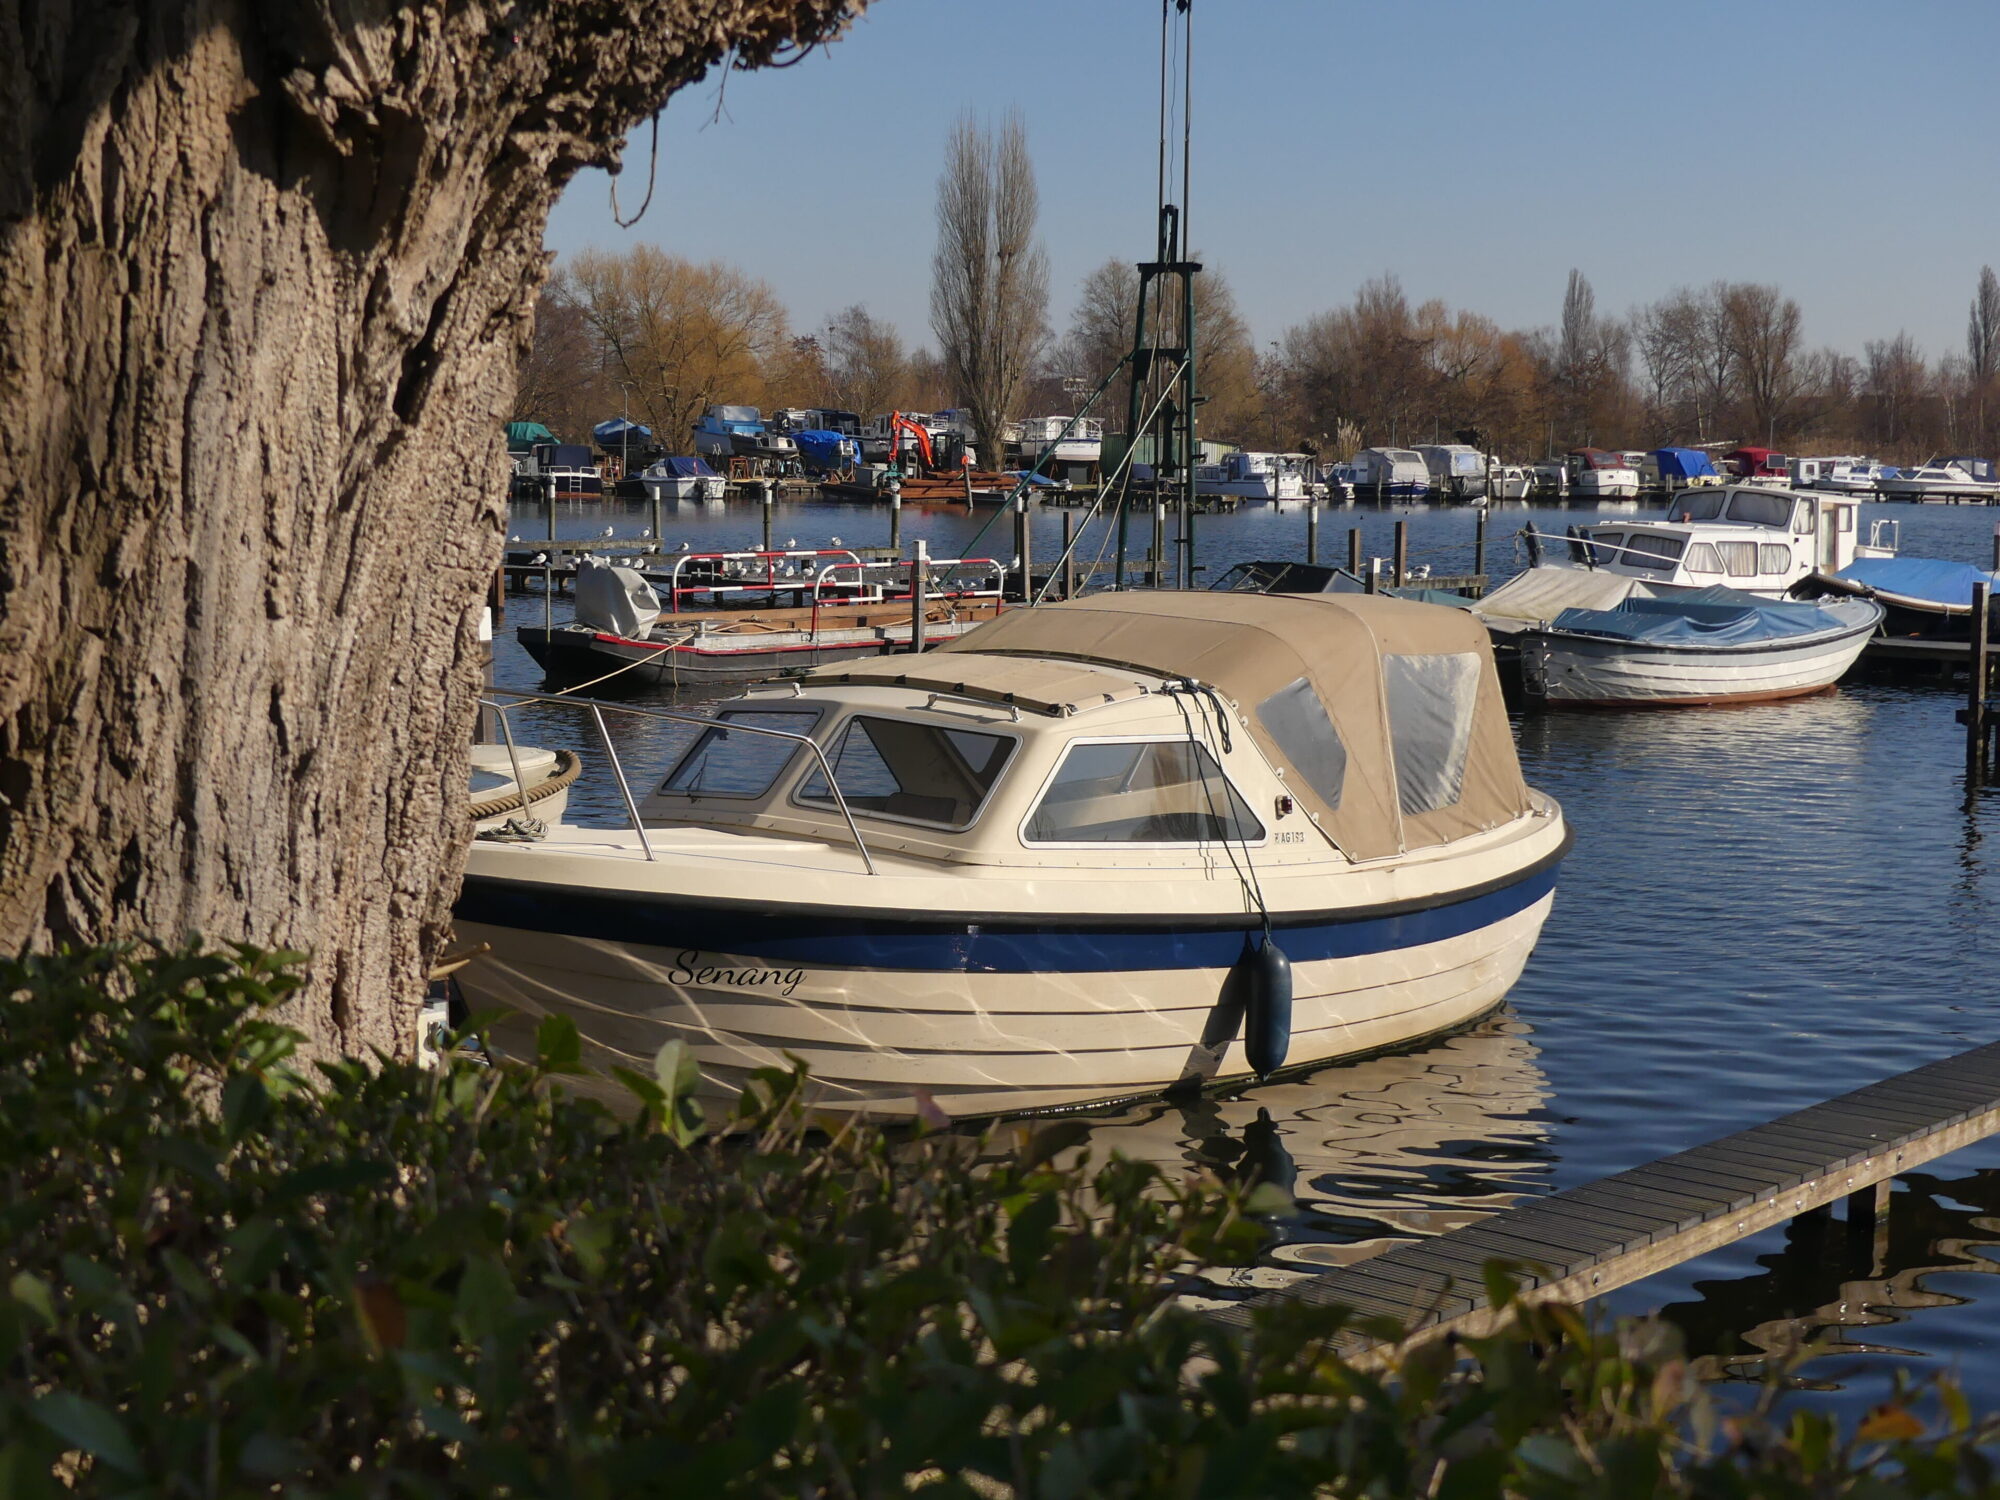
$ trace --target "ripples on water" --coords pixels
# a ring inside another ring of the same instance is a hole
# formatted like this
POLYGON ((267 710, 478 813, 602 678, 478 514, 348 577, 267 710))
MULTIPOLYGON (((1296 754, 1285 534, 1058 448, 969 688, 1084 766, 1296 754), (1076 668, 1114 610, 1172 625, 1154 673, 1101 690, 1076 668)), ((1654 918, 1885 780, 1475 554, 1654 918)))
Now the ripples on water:
MULTIPOLYGON (((1516 724, 1527 779, 1560 799, 1578 837, 1541 942, 1504 1010, 1471 1030, 1424 1047, 1221 1098, 1120 1109, 1074 1122, 1080 1140, 1168 1166, 1283 1182, 1299 1201, 1256 1268, 1211 1275, 1215 1296, 1236 1296, 1474 1220, 1527 1195, 1575 1185, 1751 1125, 1999 1035, 1993 866, 2000 855, 2000 792, 1966 790, 1956 691, 1868 684, 1800 702, 1707 710, 1521 715, 1516 724)), ((1886 1255, 1802 1223, 1773 1231, 1609 1296, 1616 1312, 1663 1308, 1718 1372, 1751 1373, 1760 1352, 1803 1333, 1833 1338, 1835 1350, 1810 1368, 1831 1402, 1859 1407, 1879 1398, 1891 1369, 1958 1366, 1981 1403, 2000 1404, 2000 1297, 1986 1295, 2000 1245, 2000 1145, 1985 1143, 1900 1179, 1886 1255)), ((1467 510, 1361 510, 1323 511, 1321 559, 1345 559, 1347 526, 1361 526, 1369 553, 1387 553, 1395 519, 1410 521, 1411 557, 1441 573, 1470 570, 1474 519, 1467 510)), ((1303 515, 1266 510, 1198 522, 1209 577, 1242 557, 1304 557, 1303 515)), ((1867 507, 1902 520, 1905 553, 1987 562, 1995 512, 1983 508, 1867 507)), ((779 508, 775 534, 807 544, 885 542, 882 510, 804 503, 779 508)), ((635 786, 662 773, 694 729, 611 716, 635 786)), ((757 545, 757 513, 738 507, 672 514, 663 534, 703 549, 757 545)), ((1490 522, 1489 568, 1506 573, 1524 520, 1556 531, 1595 512, 1503 506, 1490 522)), ((903 530, 954 556, 988 514, 910 511, 903 530)), ((563 708, 516 709, 523 741, 579 745, 588 724, 563 708)), ((573 817, 622 818, 616 786, 594 765, 572 794, 573 817)), ((595 535, 609 522, 632 536, 650 522, 642 506, 566 512, 564 535, 595 535)), ((494 665, 503 686, 536 687, 533 663, 504 635, 494 665)), ((1034 548, 1044 564, 1059 547, 1059 517, 1042 516, 1034 548)), ((540 622, 540 602, 515 596, 509 623, 540 622)), ((978 550, 1011 556, 1003 519, 978 550)), ((513 529, 532 536, 544 523, 521 514, 513 529)))

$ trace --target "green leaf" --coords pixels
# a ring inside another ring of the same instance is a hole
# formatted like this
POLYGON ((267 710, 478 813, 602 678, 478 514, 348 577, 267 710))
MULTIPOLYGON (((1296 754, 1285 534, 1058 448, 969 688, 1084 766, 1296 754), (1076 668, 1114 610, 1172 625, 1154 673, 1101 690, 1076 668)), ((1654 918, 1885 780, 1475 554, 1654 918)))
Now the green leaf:
POLYGON ((1059 1217, 1060 1207, 1053 1194, 1043 1194, 1036 1197, 1012 1217, 1008 1232, 1008 1260, 1017 1277, 1029 1274, 1046 1257, 1059 1217))
POLYGON ((262 1123, 269 1111, 270 1096, 261 1077, 251 1072, 233 1075, 224 1086, 222 1103, 224 1128, 230 1140, 238 1140, 262 1123))
POLYGON ((35 1399, 33 1416, 63 1441, 123 1473, 136 1476, 141 1470, 141 1459, 120 1419, 107 1408, 67 1391, 56 1390, 35 1399))
POLYGON ((30 1273, 24 1271, 18 1273, 10 1280, 8 1289, 11 1297, 28 1308, 46 1325, 53 1327, 57 1321, 51 1289, 48 1283, 30 1273))
POLYGON ((580 1034, 574 1020, 562 1013, 551 1013, 543 1018, 538 1027, 536 1042, 538 1063, 545 1072, 568 1073, 580 1070, 582 1051, 580 1034))
POLYGON ((564 1229, 564 1235, 586 1272, 594 1278, 604 1273, 608 1252, 615 1238, 616 1224, 610 1216, 583 1216, 570 1221, 564 1229))

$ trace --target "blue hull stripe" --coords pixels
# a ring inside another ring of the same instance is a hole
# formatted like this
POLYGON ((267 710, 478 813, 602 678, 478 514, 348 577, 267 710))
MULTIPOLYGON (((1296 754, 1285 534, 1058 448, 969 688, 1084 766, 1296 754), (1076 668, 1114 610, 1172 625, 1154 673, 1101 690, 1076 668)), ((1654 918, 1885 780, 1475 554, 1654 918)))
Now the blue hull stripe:
MULTIPOLYGON (((965 922, 824 915, 802 906, 731 909, 468 876, 456 912, 459 921, 760 961, 775 965, 963 973, 1077 973, 1228 968, 1238 956, 1255 918, 1195 923, 1176 929, 1136 922, 1131 926, 965 922)), ((1552 864, 1507 885, 1467 898, 1388 915, 1329 920, 1323 913, 1293 924, 1274 918, 1274 935, 1293 963, 1384 953, 1466 935, 1524 911, 1554 890, 1556 869, 1552 864)))

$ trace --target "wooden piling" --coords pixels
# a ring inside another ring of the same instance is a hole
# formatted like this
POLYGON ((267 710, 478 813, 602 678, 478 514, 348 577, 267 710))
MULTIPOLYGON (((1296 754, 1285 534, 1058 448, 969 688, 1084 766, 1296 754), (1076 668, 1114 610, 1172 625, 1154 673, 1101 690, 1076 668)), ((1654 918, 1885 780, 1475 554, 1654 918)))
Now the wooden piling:
POLYGON ((762 549, 766 552, 773 550, 773 530, 775 485, 766 480, 761 487, 762 533, 762 549))
POLYGON ((922 653, 925 647, 926 603, 925 599, 927 582, 928 550, 927 542, 921 538, 916 541, 915 555, 911 563, 912 635, 911 652, 922 653))
POLYGON ((1972 637, 1967 709, 1964 716, 1967 728, 1966 748, 1968 768, 1975 771, 1981 769, 1986 759, 1988 739, 1987 708, 1991 641, 1990 622, 1990 585, 1983 581, 1974 584, 1972 592, 1972 637))
POLYGON ((1394 551, 1393 578, 1395 587, 1402 587, 1407 581, 1408 522, 1404 519, 1394 523, 1394 551))
POLYGON ((1016 553, 1020 570, 1023 603, 1035 603, 1032 560, 1032 537, 1033 515, 1031 490, 1025 489, 1016 501, 1016 553))
POLYGON ((1474 574, 1483 578, 1486 572, 1486 550, 1488 507, 1483 505, 1478 508, 1475 521, 1474 574))
POLYGON ((557 490, 555 478, 551 475, 547 477, 545 489, 547 516, 547 537, 550 542, 557 540, 557 490))
POLYGON ((1318 561, 1320 516, 1318 500, 1309 500, 1307 510, 1306 551, 1308 564, 1316 565, 1318 561))
POLYGON ((900 554, 901 545, 902 504, 900 483, 892 479, 889 484, 890 529, 888 546, 892 553, 900 554))
POLYGON ((1065 600, 1075 597, 1077 572, 1074 555, 1075 537, 1075 516, 1073 511, 1067 508, 1062 511, 1063 569, 1062 596, 1065 600))
POLYGON ((1357 576, 1361 575, 1363 564, 1363 547, 1362 532, 1359 527, 1351 528, 1348 533, 1348 549, 1347 568, 1349 572, 1357 576))

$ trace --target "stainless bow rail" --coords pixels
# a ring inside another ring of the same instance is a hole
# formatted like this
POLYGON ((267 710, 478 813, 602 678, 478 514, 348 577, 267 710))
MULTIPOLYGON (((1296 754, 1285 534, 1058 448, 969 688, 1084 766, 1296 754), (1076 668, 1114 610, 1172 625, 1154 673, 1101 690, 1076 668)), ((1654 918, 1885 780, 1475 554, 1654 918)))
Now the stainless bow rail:
POLYGON ((579 697, 488 687, 479 703, 494 712, 514 768, 517 787, 522 784, 517 749, 507 711, 522 702, 548 703, 588 709, 621 793, 634 832, 649 863, 657 860, 604 718, 605 710, 646 718, 764 736, 808 747, 816 761, 870 877, 879 874, 821 746, 810 736, 702 715, 579 697), (490 701, 497 698, 512 700, 506 703, 490 701))

